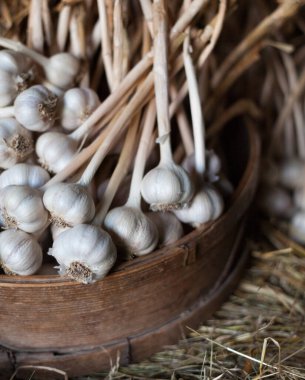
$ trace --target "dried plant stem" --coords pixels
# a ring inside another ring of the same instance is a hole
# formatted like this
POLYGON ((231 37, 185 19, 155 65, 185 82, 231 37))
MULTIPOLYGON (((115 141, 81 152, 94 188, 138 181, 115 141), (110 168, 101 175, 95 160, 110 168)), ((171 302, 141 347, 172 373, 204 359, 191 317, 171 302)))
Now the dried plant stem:
POLYGON ((98 225, 102 225, 105 217, 109 209, 115 195, 123 179, 127 176, 130 165, 133 158, 137 140, 137 134, 139 121, 139 117, 140 113, 138 113, 133 119, 128 130, 122 150, 117 164, 115 169, 112 174, 106 189, 101 200, 99 205, 94 219, 92 223, 98 225))
POLYGON ((97 0, 100 20, 100 27, 102 46, 101 52, 104 64, 108 85, 112 93, 113 90, 113 71, 112 56, 111 45, 109 35, 109 29, 107 16, 105 0, 97 0))
POLYGON ((71 14, 71 6, 69 5, 64 5, 61 10, 58 17, 58 22, 57 27, 56 38, 57 44, 59 51, 64 51, 66 46, 69 29, 70 20, 71 14))
POLYGON ((68 376, 66 372, 58 369, 46 366, 28 365, 23 365, 18 367, 10 378, 10 380, 11 380, 15 379, 16 375, 22 370, 32 370, 32 372, 36 372, 38 370, 42 370, 55 373, 61 375, 62 375, 64 380, 68 380, 68 376))
POLYGON ((142 11, 144 15, 147 26, 151 36, 153 37, 154 32, 153 28, 153 24, 152 5, 151 0, 139 0, 141 5, 142 11))
POLYGON ((113 14, 114 18, 113 25, 114 26, 113 33, 113 88, 117 88, 123 78, 126 74, 128 70, 128 43, 127 34, 124 25, 122 15, 122 4, 120 0, 115 0, 114 5, 114 10, 113 14))
POLYGON ((207 138, 209 138, 220 132, 220 131, 229 121, 238 116, 243 115, 248 115, 255 119, 260 119, 262 116, 262 112, 251 99, 240 99, 231 106, 222 112, 218 118, 211 124, 206 134, 207 138))
MULTIPOLYGON (((188 120, 187 116, 184 109, 183 104, 179 104, 181 105, 177 108, 176 115, 176 117, 180 134, 185 152, 187 156, 193 154, 194 150, 194 145, 190 126, 188 120)), ((175 86, 171 84, 170 89, 171 98, 172 102, 177 98, 178 93, 175 86)), ((173 112, 170 112, 170 118, 172 113, 173 112)))
POLYGON ((212 81, 212 86, 215 88, 219 86, 222 81, 226 78, 228 73, 234 65, 243 60, 243 58, 250 50, 267 36, 270 32, 274 32, 275 29, 280 27, 283 23, 296 14, 301 7, 305 4, 305 0, 286 0, 272 13, 265 18, 255 29, 251 31, 249 35, 241 41, 239 45, 235 48, 223 63, 216 72, 212 81))
POLYGON ((75 56, 82 59, 86 59, 86 44, 85 37, 84 22, 82 13, 84 12, 82 6, 74 7, 70 20, 70 45, 71 53, 75 56))
POLYGON ((113 145, 114 142, 119 140, 118 139, 127 127, 129 125, 129 121, 135 112, 140 111, 141 107, 143 106, 143 102, 147 101, 147 97, 151 90, 149 84, 152 74, 149 74, 145 81, 141 84, 136 92, 123 111, 114 122, 109 131, 98 148, 84 172, 80 180, 80 184, 86 185, 90 183, 93 177, 101 163, 113 145))
POLYGON ((42 0, 42 20, 44 33, 46 44, 50 47, 52 43, 53 33, 52 34, 53 27, 50 13, 50 9, 48 5, 48 0, 42 0))
MULTIPOLYGON (((303 160, 305 157, 305 138, 304 125, 305 123, 304 118, 304 114, 300 102, 296 101, 293 107, 293 114, 295 123, 296 131, 296 140, 298 147, 298 151, 299 155, 303 160)), ((287 70, 289 84, 291 89, 297 86, 298 80, 298 75, 295 68, 292 58, 286 54, 282 54, 283 60, 287 70)))
POLYGON ((292 112, 294 105, 303 92, 305 88, 305 70, 304 68, 299 77, 299 79, 295 87, 291 89, 290 93, 281 112, 278 117, 275 124, 274 129, 273 139, 271 140, 269 150, 269 154, 272 152, 280 136, 286 120, 292 112))
POLYGON ((169 112, 169 98, 168 94, 169 88, 168 72, 167 41, 166 37, 167 33, 166 20, 166 13, 164 0, 154 0, 153 7, 154 35, 154 64, 153 69, 157 116, 158 132, 158 139, 160 146, 160 155, 161 161, 172 161, 172 154, 170 142, 170 134, 171 130, 169 112))
POLYGON ((27 36, 27 45, 37 51, 42 52, 43 50, 44 40, 42 20, 42 0, 31 0, 30 13, 28 21, 27 36))
POLYGON ((140 190, 141 186, 141 182, 144 174, 145 166, 147 158, 147 152, 149 149, 156 118, 156 111, 155 102, 153 99, 149 104, 145 115, 140 142, 139 143, 134 165, 131 182, 129 195, 125 206, 140 208, 141 206, 141 194, 140 190))
POLYGON ((183 54, 186 76, 188 85, 189 99, 190 103, 193 131, 195 150, 195 166, 196 172, 202 179, 204 174, 206 165, 205 158, 205 126, 202 111, 197 80, 195 70, 190 53, 190 37, 189 32, 185 38, 183 49, 183 54))

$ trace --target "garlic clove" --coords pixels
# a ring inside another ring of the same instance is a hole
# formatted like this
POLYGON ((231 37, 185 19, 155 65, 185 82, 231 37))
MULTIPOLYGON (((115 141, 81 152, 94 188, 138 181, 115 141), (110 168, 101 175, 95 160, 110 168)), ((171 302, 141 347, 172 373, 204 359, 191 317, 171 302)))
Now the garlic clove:
POLYGON ((110 233, 116 244, 124 249, 130 255, 141 256, 152 252, 157 245, 158 241, 158 232, 156 227, 154 224, 140 209, 132 207, 122 206, 110 210, 106 216, 104 222, 105 229, 110 233))
POLYGON ((31 133, 19 124, 15 119, 11 118, 4 118, 0 120, 0 167, 6 169, 11 167, 17 163, 23 161, 30 155, 33 150, 33 143, 31 133))
POLYGON ((183 228, 181 223, 178 219, 173 213, 167 212, 150 212, 145 214, 154 224, 157 228, 159 237, 158 245, 162 247, 169 245, 176 242, 178 240, 183 236, 183 228))
POLYGON ((43 257, 41 248, 37 241, 30 235, 22 231, 9 229, 0 233, 0 255, 1 265, 6 274, 26 276, 31 275, 37 272, 41 266, 43 257))
POLYGON ((31 188, 27 186, 10 185, 0 190, 0 221, 3 226, 7 228, 17 228, 26 232, 31 233, 39 232, 48 226, 49 222, 49 215, 43 204, 41 194, 39 190, 31 188))
POLYGON ((193 187, 189 177, 183 168, 173 163, 163 164, 165 163, 160 163, 157 167, 149 171, 144 177, 141 184, 141 193, 144 199, 150 206, 151 210, 156 211, 168 211, 185 207, 192 197, 193 191, 193 187))
POLYGON ((206 185, 199 191, 195 195, 187 207, 179 210, 172 210, 178 219, 184 223, 190 224, 196 228, 202 224, 210 221, 215 220, 220 216, 223 211, 224 207, 223 199, 219 193, 215 188, 206 185))
POLYGON ((49 187, 48 187, 43 196, 43 202, 46 208, 51 213, 51 222, 61 227, 69 227, 88 222, 92 220, 95 214, 95 206, 92 197, 86 188, 79 184, 71 183, 57 183, 49 187))
POLYGON ((59 273, 70 277, 77 281, 87 284, 105 277, 115 263, 117 257, 116 248, 111 239, 110 235, 97 226, 81 224, 61 233, 55 240, 52 247, 48 253, 55 258, 59 264, 59 273))
POLYGON ((44 86, 40 85, 36 85, 27 89, 18 95, 14 103, 14 110, 16 119, 26 128, 29 130, 42 132, 48 130, 54 125, 57 108, 57 96, 44 86))
POLYGON ((71 131, 75 129, 81 125, 92 113, 100 104, 99 98, 95 91, 89 88, 73 88, 65 92, 62 100, 61 121, 63 127, 68 130, 71 131))
POLYGON ((47 132, 39 136, 37 140, 35 148, 37 156, 39 157, 38 161, 42 166, 44 168, 50 172, 57 173, 62 170, 70 163, 77 151, 78 147, 78 142, 70 138, 70 137, 59 132, 47 132))
POLYGON ((1 173, 0 176, 0 189, 10 185, 25 185, 34 188, 39 188, 49 181, 50 177, 49 173, 38 165, 33 165, 25 163, 17 164, 1 173))

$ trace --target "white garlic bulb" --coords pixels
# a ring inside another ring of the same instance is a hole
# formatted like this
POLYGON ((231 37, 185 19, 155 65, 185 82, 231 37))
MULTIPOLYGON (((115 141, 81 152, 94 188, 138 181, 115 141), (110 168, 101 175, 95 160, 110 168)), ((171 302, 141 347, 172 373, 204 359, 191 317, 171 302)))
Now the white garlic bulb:
POLYGON ((158 166, 148 172, 144 177, 141 184, 141 193, 144 199, 150 206, 151 210, 156 211, 167 211, 184 207, 190 200, 193 193, 193 188, 189 177, 185 170, 172 162, 166 163, 161 162, 158 166))
POLYGON ((297 158, 291 158, 287 159, 279 165, 278 172, 278 179, 279 183, 288 189, 294 190, 295 189, 301 188, 305 186, 305 182, 304 178, 305 174, 305 162, 297 158))
POLYGON ((303 186, 301 187, 296 189, 293 195, 294 203, 296 206, 297 207, 303 210, 305 210, 305 186, 303 186))
POLYGON ((131 256, 141 256, 152 252, 157 245, 158 241, 158 232, 156 226, 139 208, 124 206, 111 209, 106 216, 104 222, 105 229, 109 232, 116 244, 121 247, 131 256))
POLYGON ((86 188, 79 184, 71 183, 57 183, 49 187, 48 187, 43 196, 43 202, 46 208, 50 212, 52 224, 53 223, 63 227, 73 226, 91 221, 95 213, 95 206, 92 197, 86 188))
POLYGON ((31 68, 28 60, 20 53, 7 50, 2 50, 0 53, 0 107, 4 107, 12 104, 18 93, 26 89, 31 81, 33 80, 33 72, 31 68))
POLYGON ((183 236, 183 228, 181 223, 178 219, 173 213, 167 212, 150 212, 145 215, 154 223, 157 228, 159 237, 158 245, 162 247, 174 243, 183 236))
POLYGON ((57 106, 57 96, 42 85, 35 85, 20 93, 15 100, 14 105, 14 113, 16 118, 23 126, 29 130, 42 132, 47 130, 53 126, 55 121, 57 106))
POLYGON ((89 88, 73 88, 65 92, 62 100, 61 123, 64 128, 68 130, 73 130, 80 126, 91 114, 100 104, 99 98, 95 91, 89 88))
MULTIPOLYGON (((204 176, 208 181, 209 182, 214 182, 218 180, 220 171, 221 169, 221 161, 219 156, 212 149, 210 150, 206 150, 205 153, 205 161, 206 165, 205 169, 204 176)), ((197 176, 196 174, 195 161, 195 154, 193 153, 185 158, 183 161, 182 166, 191 176, 192 177, 197 176)))
POLYGON ((285 218, 290 217, 293 213, 293 209, 294 209, 291 195, 289 193, 287 190, 277 185, 266 185, 261 187, 258 193, 257 198, 258 205, 261 211, 270 217, 280 217, 285 218))
POLYGON ((190 224, 194 227, 198 227, 202 224, 216 219, 220 216, 223 211, 224 207, 223 199, 219 193, 215 188, 206 185, 199 191, 195 195, 187 207, 177 210, 173 210, 174 213, 181 222, 190 224))
POLYGON ((48 227, 49 222, 49 215, 43 205, 41 194, 39 190, 31 188, 27 186, 10 185, 0 190, 0 223, 7 228, 17 228, 29 233, 34 233, 48 227))
POLYGON ((289 234, 293 239, 302 244, 305 244, 305 212, 303 211, 298 211, 292 216, 289 227, 289 234))
POLYGON ((31 275, 37 272, 41 266, 43 257, 41 248, 37 241, 30 235, 22 231, 9 229, 0 233, 0 257, 1 265, 6 274, 26 276, 31 275))
POLYGON ((39 188, 49 181, 50 177, 49 173, 44 169, 39 166, 26 163, 17 164, 1 173, 0 176, 0 189, 10 185, 25 185, 34 188, 39 188))
POLYGON ((81 224, 61 233, 55 240, 52 247, 48 253, 53 256, 59 264, 59 273, 62 275, 67 275, 77 281, 87 284, 102 278, 108 273, 114 264, 117 256, 116 249, 109 234, 98 227, 91 225, 81 224))
POLYGON ((15 119, 11 118, 4 118, 0 120, 0 167, 5 169, 9 168, 19 162, 24 161, 33 150, 33 143, 31 133, 19 124, 15 119))
POLYGON ((47 170, 54 173, 57 173, 65 168, 69 164, 76 153, 78 148, 78 142, 66 135, 62 133, 58 132, 46 132, 37 139, 35 148, 39 163, 47 170))

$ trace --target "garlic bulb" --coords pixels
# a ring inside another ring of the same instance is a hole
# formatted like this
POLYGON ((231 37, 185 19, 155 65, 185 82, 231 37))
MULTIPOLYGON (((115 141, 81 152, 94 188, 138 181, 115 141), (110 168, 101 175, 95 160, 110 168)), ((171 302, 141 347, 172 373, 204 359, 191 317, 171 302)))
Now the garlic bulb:
POLYGON ((223 200, 218 191, 214 188, 206 185, 199 191, 195 195, 191 201, 188 207, 178 210, 173 210, 174 213, 181 222, 190 224, 194 227, 199 227, 201 224, 217 219, 221 214, 223 212, 224 206, 223 200))
POLYGON ((158 232, 156 227, 152 221, 138 208, 134 207, 128 207, 128 202, 127 205, 110 210, 106 216, 104 222, 104 227, 110 234, 117 245, 121 247, 131 256, 141 256, 152 252, 157 245, 158 241, 158 232))
POLYGON ((181 223, 175 215, 169 212, 150 212, 145 215, 154 223, 157 228, 159 237, 158 245, 162 247, 174 243, 183 236, 183 228, 181 223))
POLYGON ((297 211, 292 217, 289 226, 289 234, 293 239, 302 244, 305 244, 305 212, 303 211, 297 211))
POLYGON ((2 50, 0 53, 0 107, 4 107, 12 104, 19 92, 20 92, 27 88, 29 84, 33 79, 33 72, 31 68, 28 60, 22 54, 15 52, 7 50, 2 50))
POLYGON ((116 248, 108 234, 97 226, 81 224, 61 233, 55 240, 52 247, 48 253, 55 258, 59 264, 59 273, 62 275, 67 275, 77 281, 87 284, 102 278, 107 274, 114 264, 117 256, 116 252, 116 248))
POLYGON ((34 188, 39 188, 45 184, 50 178, 48 172, 39 166, 25 163, 17 164, 1 173, 0 178, 0 189, 10 185, 25 185, 34 188))
POLYGON ((89 88, 73 88, 65 92, 62 100, 61 123, 64 128, 68 130, 73 130, 80 126, 91 114, 100 104, 99 98, 95 91, 89 88))
POLYGON ((47 170, 54 173, 57 173, 66 167, 76 153, 78 148, 78 142, 63 134, 59 132, 47 132, 41 135, 40 135, 36 142, 36 146, 35 148, 39 163, 47 170))
POLYGON ((305 187, 304 185, 301 187, 296 189, 293 196, 294 200, 294 204, 297 205, 295 206, 303 210, 305 210, 305 187))
MULTIPOLYGON (((204 173, 202 173, 204 176, 208 181, 209 182, 213 182, 217 181, 219 177, 219 173, 221 169, 221 161, 219 156, 212 150, 206 150, 205 153, 205 169, 204 173)), ((194 153, 185 158, 183 161, 182 166, 192 177, 197 175, 196 174, 195 155, 194 153)))
POLYGON ((17 96, 14 103, 14 113, 16 118, 23 126, 29 130, 42 132, 47 130, 54 125, 57 105, 57 96, 50 91, 45 87, 41 85, 36 85, 27 89, 17 96))
POLYGON ((0 46, 13 50, 20 53, 24 54, 32 59, 40 65, 43 69, 46 77, 49 82, 54 85, 60 88, 66 89, 72 87, 76 81, 78 75, 80 71, 80 64, 79 60, 69 53, 64 52, 56 54, 48 58, 42 55, 31 49, 19 42, 14 41, 6 38, 0 37, 0 46))
POLYGON ((167 211, 181 208, 186 206, 186 205, 190 200, 193 193, 193 189, 192 184, 185 170, 173 162, 166 163, 160 162, 160 164, 155 168, 149 171, 144 177, 141 184, 141 193, 145 201, 150 204, 151 211, 167 211))
POLYGON ((51 233, 53 241, 63 232, 71 228, 72 227, 67 227, 67 226, 65 227, 54 224, 51 224, 50 230, 51 228, 51 233))
POLYGON ((24 161, 33 150, 33 143, 31 133, 19 124, 15 119, 11 118, 0 119, 0 167, 5 169, 9 168, 19 162, 24 161))
POLYGON ((49 223, 49 217, 48 213, 44 207, 41 196, 40 191, 26 186, 10 185, 0 190, 0 223, 7 228, 17 228, 29 233, 35 233, 47 227, 49 223))
POLYGON ((297 158, 291 158, 287 159, 279 165, 278 172, 278 179, 279 183, 288 189, 294 190, 299 188, 304 187, 305 183, 304 184, 305 168, 305 162, 297 158))
POLYGON ((270 217, 281 217, 285 218, 290 217, 293 213, 293 204, 292 199, 288 191, 282 187, 273 185, 266 185, 261 187, 258 193, 257 199, 258 205, 261 211, 270 217))
POLYGON ((69 183, 57 183, 47 188, 43 196, 43 202, 46 208, 51 213, 51 222, 62 227, 69 227, 88 222, 90 222, 94 216, 95 212, 95 207, 93 199, 85 187, 79 184, 69 183))
POLYGON ((37 272, 41 266, 43 257, 41 248, 37 241, 30 235, 22 231, 9 229, 0 233, 0 259, 2 268, 6 274, 26 276, 31 275, 37 272))

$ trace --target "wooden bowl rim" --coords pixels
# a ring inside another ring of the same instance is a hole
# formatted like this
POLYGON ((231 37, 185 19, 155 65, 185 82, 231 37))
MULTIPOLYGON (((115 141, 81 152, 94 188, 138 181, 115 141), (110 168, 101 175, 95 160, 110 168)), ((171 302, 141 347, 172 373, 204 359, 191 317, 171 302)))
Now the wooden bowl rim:
MULTIPOLYGON (((92 284, 83 286, 91 286, 101 281, 106 281, 110 278, 112 279, 117 276, 126 275, 126 271, 130 274, 134 271, 143 270, 143 266, 157 266, 160 261, 164 262, 168 258, 180 253, 183 248, 192 242, 207 235, 212 230, 218 227, 233 209, 237 209, 239 205, 239 201, 243 194, 247 192, 248 188, 252 183, 251 179, 255 172, 254 168, 258 165, 259 139, 255 127, 250 124, 244 127, 248 131, 249 145, 249 152, 246 166, 243 174, 233 194, 231 202, 225 213, 220 216, 217 220, 204 224, 197 229, 195 229, 174 243, 163 248, 158 249, 151 254, 139 257, 134 260, 126 262, 120 264, 104 278, 92 284)), ((9 276, 2 274, 0 277, 0 286, 11 286, 12 284, 30 286, 38 286, 46 283, 58 286, 63 285, 80 286, 81 284, 66 277, 58 275, 42 275, 20 276, 9 276)))

